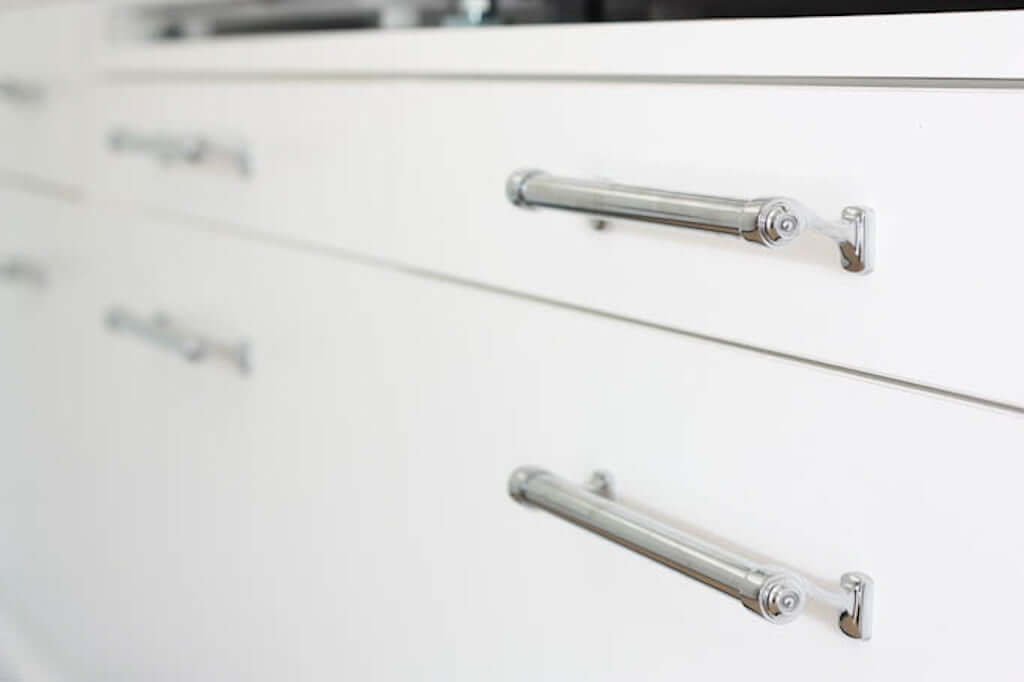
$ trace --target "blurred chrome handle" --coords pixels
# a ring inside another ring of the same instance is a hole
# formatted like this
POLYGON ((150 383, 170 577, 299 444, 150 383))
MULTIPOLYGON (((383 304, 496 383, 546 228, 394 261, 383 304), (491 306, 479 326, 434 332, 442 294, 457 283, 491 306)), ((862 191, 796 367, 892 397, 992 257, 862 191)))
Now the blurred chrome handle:
POLYGON ((26 284, 39 287, 45 286, 47 279, 43 268, 33 263, 16 257, 0 260, 0 279, 15 283, 26 284))
POLYGON ((0 79, 0 95, 13 102, 30 103, 38 102, 43 99, 45 91, 42 87, 36 83, 29 81, 14 79, 0 79))
POLYGON ((110 149, 116 153, 133 153, 151 157, 164 164, 208 165, 213 167, 223 165, 243 176, 248 175, 250 168, 249 154, 243 145, 219 142, 202 135, 159 133, 141 133, 123 129, 115 129, 108 135, 107 142, 110 149))
POLYGON ((862 573, 843 574, 838 590, 825 590, 789 570, 767 567, 613 502, 610 478, 600 472, 593 474, 587 487, 577 486, 542 469, 523 467, 514 471, 509 480, 509 493, 516 501, 542 509, 656 561, 736 599, 753 612, 773 623, 789 623, 802 612, 809 597, 814 596, 840 609, 839 628, 852 638, 867 640, 871 635, 873 581, 862 573))
POLYGON ((554 176, 542 171, 529 169, 515 172, 507 179, 506 190, 509 200, 517 206, 555 208, 604 217, 627 219, 707 231, 737 237, 763 246, 774 247, 792 240, 804 229, 818 232, 838 243, 843 268, 850 272, 867 274, 874 268, 875 226, 873 211, 866 208, 852 206, 844 208, 840 221, 830 222, 822 219, 795 200, 781 197, 772 197, 749 200, 690 194, 554 176))
POLYGON ((248 373, 250 365, 248 344, 243 342, 232 344, 227 344, 212 340, 178 326, 165 315, 158 312, 149 318, 139 317, 117 306, 109 310, 105 318, 106 325, 111 331, 130 333, 157 346, 177 354, 189 362, 199 362, 210 358, 222 360, 233 366, 244 374, 248 373))

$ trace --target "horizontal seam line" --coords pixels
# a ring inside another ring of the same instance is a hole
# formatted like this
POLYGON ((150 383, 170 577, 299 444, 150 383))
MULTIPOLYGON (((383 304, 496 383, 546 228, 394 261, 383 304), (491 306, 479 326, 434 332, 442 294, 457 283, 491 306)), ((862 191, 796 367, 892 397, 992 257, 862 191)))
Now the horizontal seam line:
POLYGON ((346 248, 267 233, 257 229, 171 210, 147 207, 129 203, 117 202, 120 206, 138 210, 145 214, 167 217, 182 221, 179 225, 185 228, 268 245, 274 245, 300 252, 342 259, 353 263, 405 274, 423 279, 455 285, 544 305, 550 307, 594 316, 652 330, 707 342, 878 383, 892 387, 907 389, 937 397, 956 400, 1017 415, 1024 415, 1024 406, 891 376, 761 347, 752 344, 643 319, 475 280, 385 258, 361 253, 346 248))
POLYGON ((728 85, 822 87, 942 89, 1024 89, 1024 78, 819 76, 693 75, 608 74, 598 75, 576 74, 484 73, 337 71, 263 70, 157 69, 111 69, 101 72, 101 79, 129 84, 156 81, 203 82, 208 81, 263 82, 391 81, 534 82, 629 84, 728 85))

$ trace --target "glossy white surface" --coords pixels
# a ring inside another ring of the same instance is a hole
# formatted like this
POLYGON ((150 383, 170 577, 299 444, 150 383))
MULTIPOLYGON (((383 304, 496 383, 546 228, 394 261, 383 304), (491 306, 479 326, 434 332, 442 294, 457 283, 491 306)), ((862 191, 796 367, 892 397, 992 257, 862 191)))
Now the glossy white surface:
POLYGON ((1022 13, 315 35, 160 47, 107 46, 103 74, 91 72, 89 43, 103 34, 94 2, 5 3, 0 10, 0 76, 30 76, 58 93, 38 120, 0 110, 0 260, 12 255, 43 266, 50 282, 42 291, 0 280, 0 679, 33 682, 361 680, 734 680, 1017 679, 1014 569, 1024 558, 1018 527, 1024 426, 1021 410, 981 408, 984 399, 1023 405, 1020 352, 1024 333, 1014 307, 1020 247, 1011 204, 1018 191, 1022 13), (507 498, 506 476, 527 463, 579 480, 597 466, 615 473, 623 502, 766 563, 782 563, 831 585, 844 570, 863 569, 878 581, 874 640, 846 640, 821 612, 775 628, 708 588, 507 498), (809 236, 779 252, 672 230, 621 224, 597 234, 579 217, 511 208, 502 194, 507 172, 525 165, 670 189, 732 195, 791 194, 827 217, 856 202, 879 211, 879 271, 863 279, 840 271, 832 244, 809 236), (222 364, 194 365, 137 338, 106 331, 103 314, 115 303, 143 316, 159 310, 210 338, 253 343, 251 377, 222 364), (222 166, 180 167, 107 155, 104 137, 113 125, 245 143, 253 153, 249 180, 222 166), (974 394, 964 401, 814 366, 815 359, 974 394), (579 306, 803 356, 794 362, 570 307, 579 306), (74 144, 93 150, 84 173, 74 144), (98 91, 98 125, 87 124, 98 91))
POLYGON ((13 77, 29 77, 50 80, 63 80, 79 78, 88 69, 84 59, 96 42, 98 31, 95 3, 69 0, 61 2, 16 2, 0 7, 0 78, 13 77))
POLYGON ((238 139, 250 149, 252 175, 246 180, 221 168, 166 166, 150 158, 114 156, 97 143, 99 192, 113 200, 160 207, 314 244, 345 249, 751 345, 1024 406, 1024 386, 1019 381, 1024 324, 998 303, 1018 285, 1017 252, 1024 247, 1024 232, 1006 227, 1006 198, 1016 194, 1016 161, 1024 152, 1015 130, 1024 112, 1022 92, 642 84, 341 81, 330 83, 235 83, 135 85, 105 90, 102 126, 93 139, 118 126, 238 139), (735 197, 792 196, 820 214, 837 220, 843 205, 858 204, 876 209, 878 220, 878 270, 863 279, 841 271, 833 242, 807 234, 788 247, 768 250, 708 235, 654 226, 617 224, 605 232, 593 232, 584 217, 556 212, 515 210, 503 196, 507 174, 522 167, 670 190, 735 197))
POLYGON ((22 100, 0 97, 0 162, 0 172, 31 180, 56 184, 68 188, 77 187, 82 183, 85 158, 91 142, 88 137, 91 132, 90 126, 86 124, 88 92, 78 84, 38 81, 41 94, 38 100, 22 100))
POLYGON ((21 178, 75 188, 82 182, 83 161, 90 144, 88 117, 90 112, 91 90, 85 86, 90 79, 93 50, 99 31, 95 3, 77 1, 59 2, 17 3, 0 7, 0 172, 21 178), (28 99, 3 93, 5 83, 32 89, 36 94, 28 99))
POLYGON ((4 188, 0 190, 0 262, 14 257, 44 270, 49 282, 44 288, 0 277, 0 485, 4 519, 0 539, 0 679, 33 682, 57 680, 61 649, 48 637, 40 637, 38 614, 49 613, 60 600, 53 572, 60 573, 76 565, 75 550, 57 540, 72 529, 52 527, 52 519, 69 508, 82 493, 76 493, 82 460, 67 439, 67 426, 80 417, 77 355, 69 350, 83 330, 76 323, 77 304, 71 284, 82 279, 81 262, 68 238, 75 234, 76 205, 4 188))
POLYGON ((1014 566, 1024 558, 1017 536, 1020 418, 508 297, 126 216, 101 215, 90 231, 70 238, 86 269, 65 285, 76 292, 65 323, 77 333, 62 358, 78 368, 62 399, 73 406, 45 452, 5 449, 0 534, 15 552, 3 553, 3 606, 22 595, 17 624, 36 641, 49 643, 69 680, 338 678, 507 680, 735 678, 758 675, 767 661, 784 661, 789 678, 854 680, 915 675, 952 680, 984 670, 995 680, 1014 666, 1015 616, 1002 581, 981 579, 977 565, 1014 566), (507 498, 504 479, 513 467, 532 462, 579 478, 598 465, 616 472, 623 498, 676 522, 830 581, 854 566, 870 571, 880 585, 875 639, 867 645, 842 638, 831 623, 811 616, 786 627, 771 627, 708 589, 507 498), (254 344, 254 374, 247 380, 216 366, 194 366, 101 328, 101 309, 110 301, 168 310, 212 333, 249 335, 254 344), (964 579, 972 591, 950 618, 948 589, 964 579))

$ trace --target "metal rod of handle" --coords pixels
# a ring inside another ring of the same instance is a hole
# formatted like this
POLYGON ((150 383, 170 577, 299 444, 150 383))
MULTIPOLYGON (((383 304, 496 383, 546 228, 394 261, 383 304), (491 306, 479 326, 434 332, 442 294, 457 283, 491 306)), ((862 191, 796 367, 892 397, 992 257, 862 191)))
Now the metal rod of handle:
POLYGON ((43 99, 45 92, 41 86, 33 82, 13 79, 0 79, 0 95, 13 101, 26 103, 37 102, 43 99))
POLYGON ((615 502, 607 475, 595 474, 586 488, 576 485, 544 470, 532 467, 521 467, 511 474, 508 485, 510 495, 518 502, 544 510, 645 556, 738 600, 751 611, 773 623, 788 623, 804 610, 807 600, 813 595, 840 607, 839 628, 854 639, 870 639, 873 584, 869 577, 860 573, 848 573, 843 576, 838 590, 824 590, 791 571, 764 566, 615 502))
POLYGON ((823 234, 838 243, 843 269, 865 275, 874 268, 875 225, 873 212, 869 209, 855 206, 845 207, 840 221, 830 222, 822 219, 794 199, 773 197, 748 200, 674 192, 598 181, 560 177, 538 170, 528 169, 512 172, 506 183, 506 195, 515 206, 554 208, 602 217, 634 220, 723 234, 767 247, 782 245, 794 239, 805 229, 823 234))
POLYGON ((241 373, 246 374, 250 369, 249 347, 245 342, 226 344, 212 340, 180 327, 164 314, 158 312, 149 318, 140 317, 120 307, 112 307, 105 316, 105 324, 112 331, 130 333, 154 345, 176 354, 189 362, 197 363, 210 358, 217 358, 223 360, 237 368, 241 373))
POLYGON ((38 287, 44 287, 47 282, 46 272, 43 268, 31 262, 13 257, 0 261, 0 279, 26 284, 38 287))
POLYGON ((149 156, 165 164, 178 163, 192 165, 208 164, 212 165, 223 164, 233 169, 241 176, 248 175, 250 168, 249 154, 243 145, 218 142, 202 135, 159 133, 139 133, 124 129, 115 129, 108 135, 107 142, 110 149, 117 153, 136 153, 149 156))

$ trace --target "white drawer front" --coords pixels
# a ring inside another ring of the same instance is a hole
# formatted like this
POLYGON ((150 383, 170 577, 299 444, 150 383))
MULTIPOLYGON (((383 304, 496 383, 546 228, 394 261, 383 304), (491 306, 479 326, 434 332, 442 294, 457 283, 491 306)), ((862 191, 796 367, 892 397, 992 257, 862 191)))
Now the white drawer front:
POLYGON ((18 595, 25 630, 60 650, 69 678, 175 680, 381 679, 500 680, 743 679, 779 662, 790 680, 860 680, 879 674, 957 681, 984 668, 993 678, 1015 666, 1016 613, 989 567, 1020 565, 1024 555, 1017 528, 1024 423, 1019 416, 971 407, 661 332, 445 283, 109 213, 71 243, 93 271, 76 290, 95 325, 66 340, 67 356, 79 363, 71 396, 82 408, 62 447, 32 458, 3 457, 0 536, 13 551, 4 553, 0 596, 18 595), (625 500, 830 583, 848 568, 868 570, 879 584, 874 641, 859 644, 838 634, 831 616, 810 614, 786 627, 772 627, 701 585, 539 512, 530 513, 508 499, 504 481, 513 468, 530 462, 574 478, 597 466, 614 472, 625 500), (128 335, 110 335, 100 324, 104 301, 167 312, 221 338, 249 337, 254 369, 246 379, 217 364, 191 366, 128 335), (54 499, 53 484, 72 462, 75 486, 54 499), (970 598, 949 594, 962 583, 970 598))
POLYGON ((4 434, 4 449, 11 448, 11 454, 25 455, 17 449, 22 437, 34 434, 45 438, 55 428, 49 424, 50 406, 57 403, 69 368, 62 360, 68 334, 63 330, 76 305, 67 285, 77 276, 78 261, 67 239, 74 229, 78 207, 65 201, 26 194, 12 189, 0 188, 0 387, 0 433, 4 434))
POLYGON ((1024 404, 1019 347, 1024 343, 1024 325, 996 302, 1021 284, 1015 257, 1024 233, 1006 227, 1005 199, 1016 191, 1015 160, 1023 153, 1013 132, 1024 109, 1024 94, 1018 92, 552 82, 424 82, 392 80, 302 84, 202 84, 111 88, 105 95, 105 123, 95 136, 103 145, 110 130, 205 136, 225 149, 245 150, 247 177, 222 154, 206 166, 160 162, 145 154, 113 153, 102 146, 100 179, 108 196, 153 205, 317 244, 328 245, 737 342, 1009 403, 1024 404), (595 233, 582 216, 550 211, 525 212, 512 207, 503 195, 507 175, 524 165, 578 178, 600 178, 658 189, 745 198, 788 195, 833 221, 848 204, 875 208, 878 220, 878 270, 860 278, 842 271, 834 242, 808 234, 774 251, 679 229, 623 223, 595 233))
POLYGON ((75 249, 77 205, 0 187, 0 441, 0 497, 5 519, 0 525, 0 678, 24 680, 51 680, 59 669, 64 647, 30 625, 33 610, 49 611, 56 595, 53 571, 74 566, 79 545, 68 550, 49 541, 73 531, 69 528, 52 526, 52 519, 61 517, 88 490, 79 491, 84 462, 74 456, 72 429, 82 417, 79 356, 72 350, 84 331, 79 325, 81 305, 75 291, 83 276, 81 259, 75 249), (45 569, 51 572, 35 575, 23 572, 45 569))
POLYGON ((13 7, 0 8, 0 173, 70 185, 79 183, 82 178, 84 151, 89 147, 86 139, 89 92, 83 84, 91 73, 90 53, 97 15, 96 2, 19 3, 13 7))
POLYGON ((98 3, 70 0, 63 2, 23 2, 7 7, 0 7, 0 83, 12 79, 63 79, 84 73, 87 67, 85 61, 94 45, 93 41, 97 36, 98 3))
POLYGON ((85 122, 88 112, 88 91, 82 86, 67 82, 40 83, 38 93, 17 95, 6 97, 0 94, 0 174, 50 182, 73 188, 81 183, 88 146, 86 138, 90 128, 85 122))

